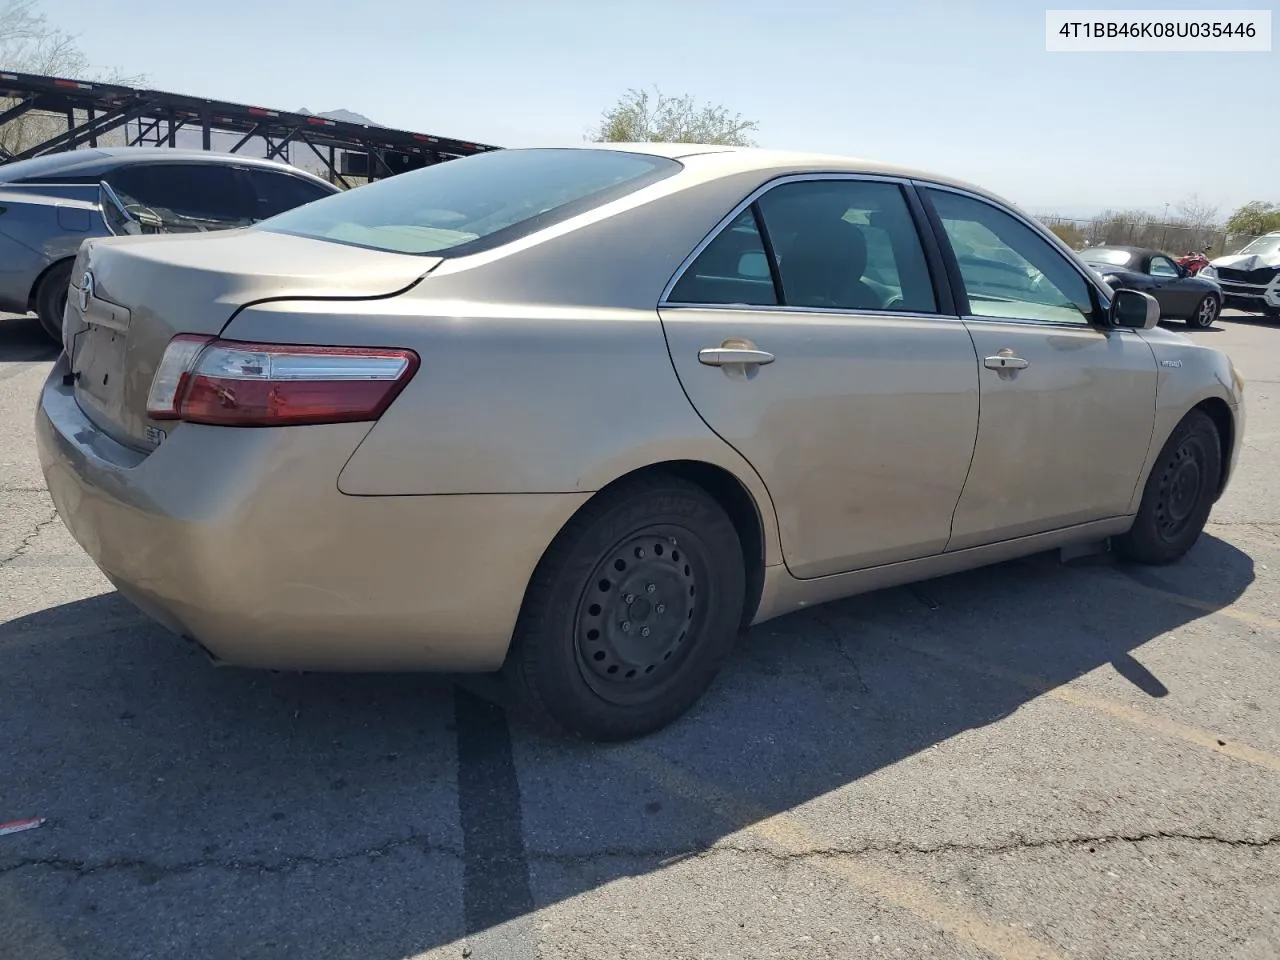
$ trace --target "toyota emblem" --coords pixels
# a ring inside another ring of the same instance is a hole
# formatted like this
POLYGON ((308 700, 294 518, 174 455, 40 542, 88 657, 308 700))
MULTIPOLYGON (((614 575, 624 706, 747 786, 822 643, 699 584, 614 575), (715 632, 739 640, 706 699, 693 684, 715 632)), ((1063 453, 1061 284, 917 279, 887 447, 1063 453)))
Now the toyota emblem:
POLYGON ((79 293, 79 306, 82 313, 87 312, 89 304, 94 294, 94 279, 91 271, 86 271, 82 277, 79 293))

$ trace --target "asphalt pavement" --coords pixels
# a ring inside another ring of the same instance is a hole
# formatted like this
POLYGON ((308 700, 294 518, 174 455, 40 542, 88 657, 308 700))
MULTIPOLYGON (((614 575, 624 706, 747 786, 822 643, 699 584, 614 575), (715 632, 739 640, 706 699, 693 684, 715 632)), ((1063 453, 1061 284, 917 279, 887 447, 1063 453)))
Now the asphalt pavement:
POLYGON ((1107 555, 1064 561, 1054 554, 831 604, 754 628, 703 703, 673 728, 638 743, 604 748, 553 739, 444 677, 283 675, 217 668, 121 600, 61 526, 45 490, 32 443, 32 406, 54 355, 29 319, 0 322, 0 822, 45 817, 40 828, 0 836, 0 959, 31 960, 474 957, 478 960, 673 958, 1280 958, 1280 326, 1231 314, 1194 338, 1229 350, 1247 380, 1248 426, 1238 474, 1198 545, 1181 564, 1157 570, 1124 568, 1107 555))

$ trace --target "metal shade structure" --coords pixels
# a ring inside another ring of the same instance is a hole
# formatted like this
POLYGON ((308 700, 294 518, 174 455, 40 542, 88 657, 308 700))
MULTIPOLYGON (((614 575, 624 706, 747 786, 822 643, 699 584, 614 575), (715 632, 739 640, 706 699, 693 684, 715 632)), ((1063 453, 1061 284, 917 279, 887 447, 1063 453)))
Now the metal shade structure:
POLYGON ((239 138, 228 152, 237 153, 253 140, 266 144, 266 158, 287 161, 293 144, 308 147, 338 183, 350 186, 344 175, 377 179, 440 162, 501 148, 457 139, 323 117, 140 88, 57 77, 0 71, 0 100, 15 101, 0 113, 0 128, 30 113, 66 116, 66 129, 16 153, 0 151, 0 164, 97 145, 102 136, 124 128, 126 144, 177 147, 179 131, 200 131, 200 148, 211 151, 214 135, 233 135, 239 138))

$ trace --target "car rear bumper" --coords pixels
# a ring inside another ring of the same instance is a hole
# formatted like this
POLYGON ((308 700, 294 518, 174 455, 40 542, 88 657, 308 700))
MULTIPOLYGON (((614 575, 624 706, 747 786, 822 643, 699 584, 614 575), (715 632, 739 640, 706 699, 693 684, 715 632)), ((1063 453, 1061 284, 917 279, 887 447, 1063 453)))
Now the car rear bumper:
POLYGON ((224 428, 182 424, 149 456, 120 447, 92 424, 62 381, 66 359, 58 361, 43 390, 36 417, 38 452, 54 503, 66 527, 120 592, 156 621, 197 641, 218 659, 232 664, 279 669, 476 671, 496 669, 504 659, 526 585, 546 545, 589 494, 356 497, 339 493, 335 478, 370 426, 366 423, 268 429, 224 428))

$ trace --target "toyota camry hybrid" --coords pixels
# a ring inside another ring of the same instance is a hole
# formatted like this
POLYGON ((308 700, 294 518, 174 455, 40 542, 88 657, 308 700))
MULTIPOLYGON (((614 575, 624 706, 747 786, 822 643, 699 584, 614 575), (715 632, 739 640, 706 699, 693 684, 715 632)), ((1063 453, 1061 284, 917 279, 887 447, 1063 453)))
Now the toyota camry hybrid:
POLYGON ((1242 380, 1225 354, 1158 327, 1158 305, 1143 292, 1111 289, 1051 233, 993 194, 952 179, 858 160, 727 147, 647 144, 496 151, 385 179, 226 233, 93 238, 78 253, 63 320, 63 349, 36 411, 39 451, 53 500, 69 530, 118 589, 146 613, 227 664, 293 670, 502 671, 534 711, 585 738, 637 737, 671 723, 704 694, 742 627, 829 600, 1085 541, 1105 541, 1136 562, 1172 563, 1194 544, 1232 472, 1243 436, 1242 380))

